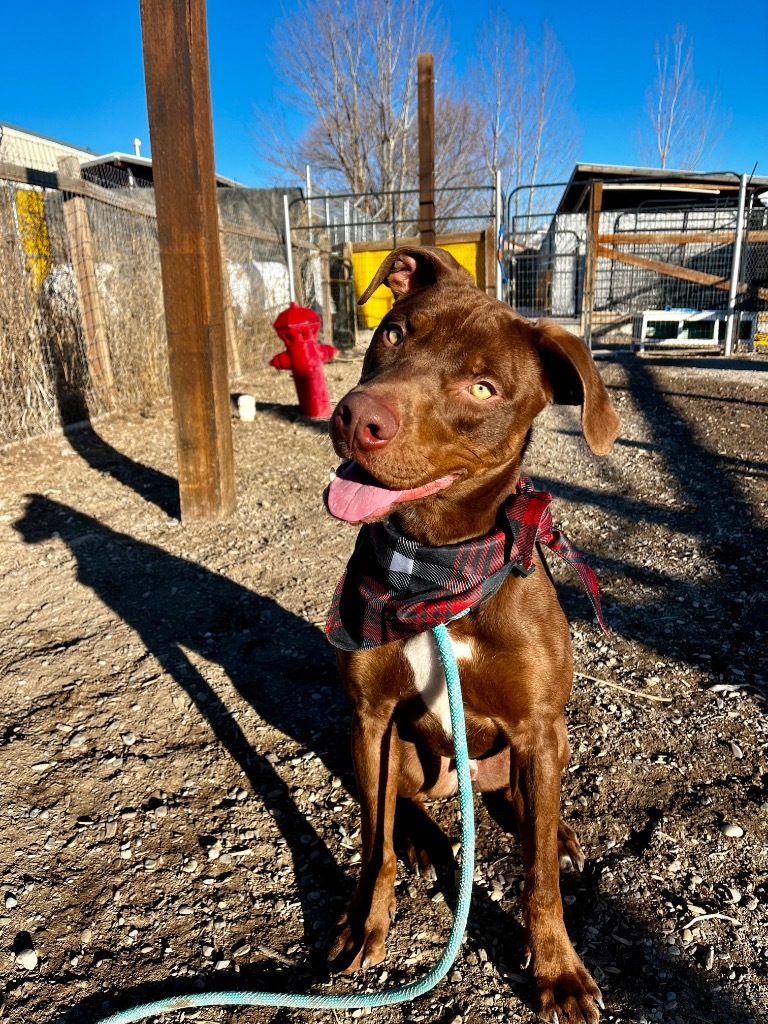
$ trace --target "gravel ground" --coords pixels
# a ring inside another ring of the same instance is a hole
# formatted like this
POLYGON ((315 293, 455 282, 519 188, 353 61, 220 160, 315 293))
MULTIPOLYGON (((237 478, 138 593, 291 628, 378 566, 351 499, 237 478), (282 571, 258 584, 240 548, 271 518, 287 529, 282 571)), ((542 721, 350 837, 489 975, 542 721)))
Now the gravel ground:
MULTIPOLYGON (((348 743, 349 711, 320 625, 356 532, 324 515, 319 496, 335 459, 323 428, 298 420, 290 378, 266 370, 241 384, 260 403, 256 423, 234 422, 239 501, 236 515, 221 525, 178 523, 172 421, 167 405, 0 452, 2 756, 0 791, 0 1018, 15 1022, 90 1024, 102 1014, 175 992, 244 986, 292 991, 346 991, 362 982, 326 978, 323 951, 326 934, 351 891, 359 860, 359 825, 348 743)), ((542 416, 527 464, 535 483, 555 492, 555 520, 593 558, 613 636, 605 640, 592 623, 588 603, 566 567, 552 566, 572 624, 578 676, 568 711, 573 757, 563 783, 564 818, 575 826, 589 859, 584 874, 563 876, 566 918, 573 941, 604 989, 608 1021, 730 1024, 768 1019, 768 868, 766 507, 768 503, 768 363, 639 357, 605 361, 600 366, 624 424, 620 441, 603 461, 591 456, 579 435, 577 409, 550 409, 542 416)), ((380 1022, 532 1021, 529 984, 521 969, 520 856, 515 839, 498 830, 479 798, 477 880, 467 938, 450 976, 421 1001, 370 1013, 380 1022)), ((399 906, 386 963, 363 977, 368 986, 411 980, 435 961, 450 924, 453 889, 419 880, 399 865, 399 906)), ((251 1008, 168 1014, 163 1021, 248 1022, 338 1021, 351 1015, 251 1008)), ((339 397, 358 377, 359 356, 326 367, 332 397, 339 397)), ((456 835, 455 802, 434 808, 448 832, 456 835)))

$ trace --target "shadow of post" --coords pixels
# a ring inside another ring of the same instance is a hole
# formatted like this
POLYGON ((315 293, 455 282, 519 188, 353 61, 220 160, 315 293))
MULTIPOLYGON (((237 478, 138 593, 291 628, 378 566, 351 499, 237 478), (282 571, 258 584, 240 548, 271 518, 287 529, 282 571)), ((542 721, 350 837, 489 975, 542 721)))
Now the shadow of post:
POLYGON ((170 518, 180 520, 180 503, 178 483, 174 477, 132 459, 120 452, 99 435, 90 423, 85 422, 70 429, 66 434, 67 441, 75 452, 96 471, 108 476, 134 491, 145 500, 154 504, 170 518))
POLYGON ((230 711, 186 655, 184 647, 220 664, 239 693, 263 720, 321 757, 330 772, 352 787, 350 758, 339 740, 339 720, 349 715, 346 699, 337 677, 332 651, 321 631, 272 601, 194 563, 106 527, 96 519, 49 498, 30 495, 24 516, 13 525, 27 543, 34 544, 58 535, 69 547, 76 561, 78 582, 89 589, 137 633, 146 648, 191 700, 281 828, 292 854, 294 871, 305 922, 316 912, 306 898, 317 891, 346 892, 349 881, 315 830, 296 806, 288 787, 262 752, 253 749, 230 711))

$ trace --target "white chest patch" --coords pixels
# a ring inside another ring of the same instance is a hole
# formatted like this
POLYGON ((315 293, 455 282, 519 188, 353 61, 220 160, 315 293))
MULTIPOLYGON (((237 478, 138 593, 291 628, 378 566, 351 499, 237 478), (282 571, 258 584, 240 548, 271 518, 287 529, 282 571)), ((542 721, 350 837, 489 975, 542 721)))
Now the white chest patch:
MULTIPOLYGON (((429 630, 410 639, 404 644, 403 652, 412 670, 414 685, 428 709, 439 721, 447 737, 452 738, 452 731, 446 681, 442 665, 433 635, 429 630)), ((458 662, 472 660, 472 644, 467 640, 460 641, 452 640, 455 655, 458 662)))

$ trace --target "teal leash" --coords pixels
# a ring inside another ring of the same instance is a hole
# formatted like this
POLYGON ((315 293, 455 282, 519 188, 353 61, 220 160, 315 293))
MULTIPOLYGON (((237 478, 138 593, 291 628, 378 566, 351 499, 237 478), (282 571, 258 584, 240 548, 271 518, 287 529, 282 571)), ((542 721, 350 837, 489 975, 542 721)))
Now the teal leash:
POLYGON ((474 871, 474 810, 463 706, 458 668, 450 637, 444 624, 434 627, 433 634, 442 661, 446 679, 455 754, 461 822, 461 854, 460 877, 454 921, 445 947, 438 961, 427 974, 415 982, 374 992, 333 995, 320 995, 250 991, 226 991, 185 995, 153 1001, 102 1018, 97 1024, 133 1024, 150 1016, 186 1009, 219 1006, 265 1006, 320 1010, 373 1008, 406 1002, 424 995, 436 986, 449 971, 458 953, 468 920, 474 871))

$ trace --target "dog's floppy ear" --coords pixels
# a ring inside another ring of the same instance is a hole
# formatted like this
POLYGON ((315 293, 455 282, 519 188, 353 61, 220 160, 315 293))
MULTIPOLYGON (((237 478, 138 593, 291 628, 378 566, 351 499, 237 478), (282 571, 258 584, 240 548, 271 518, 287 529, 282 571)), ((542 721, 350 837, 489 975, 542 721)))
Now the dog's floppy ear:
POLYGON ((551 401, 557 404, 578 404, 582 406, 582 432, 591 450, 598 455, 607 454, 619 432, 620 422, 611 404, 608 394, 589 351, 583 341, 554 322, 539 319, 533 325, 536 343, 539 349, 551 401))
POLYGON ((416 289, 433 284, 440 280, 452 277, 465 284, 474 284, 472 277, 446 250, 430 246, 403 246, 396 249, 385 258, 373 279, 357 303, 363 305, 381 284, 385 283, 392 291, 396 300, 416 289))

